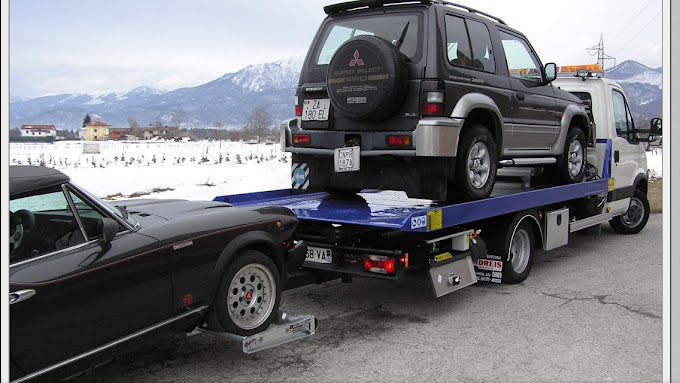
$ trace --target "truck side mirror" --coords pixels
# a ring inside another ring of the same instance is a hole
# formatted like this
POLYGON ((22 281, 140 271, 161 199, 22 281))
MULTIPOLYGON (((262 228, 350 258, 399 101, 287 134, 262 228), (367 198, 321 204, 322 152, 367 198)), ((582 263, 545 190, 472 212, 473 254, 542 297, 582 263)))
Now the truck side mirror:
POLYGON ((545 66, 545 84, 547 84, 551 82, 556 79, 557 71, 556 64, 554 63, 547 63, 545 66))
POLYGON ((650 130, 649 134, 654 136, 658 136, 662 135, 662 120, 659 118, 653 118, 650 123, 650 130))

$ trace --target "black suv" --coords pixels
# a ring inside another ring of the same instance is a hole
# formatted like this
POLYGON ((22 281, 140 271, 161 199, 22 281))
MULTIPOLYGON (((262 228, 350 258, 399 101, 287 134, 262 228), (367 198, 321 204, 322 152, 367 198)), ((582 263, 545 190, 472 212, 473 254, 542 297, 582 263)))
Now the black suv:
POLYGON ((590 122, 579 98, 550 85, 558 71, 554 62, 543 65, 524 35, 509 27, 500 19, 466 6, 440 1, 369 0, 347 2, 324 7, 327 16, 317 32, 304 62, 295 98, 296 118, 285 121, 282 127, 282 148, 293 155, 293 189, 322 189, 333 193, 371 189, 403 190, 411 197, 451 201, 468 201, 486 198, 492 193, 498 166, 541 166, 554 164, 563 183, 581 182, 584 174, 590 122))

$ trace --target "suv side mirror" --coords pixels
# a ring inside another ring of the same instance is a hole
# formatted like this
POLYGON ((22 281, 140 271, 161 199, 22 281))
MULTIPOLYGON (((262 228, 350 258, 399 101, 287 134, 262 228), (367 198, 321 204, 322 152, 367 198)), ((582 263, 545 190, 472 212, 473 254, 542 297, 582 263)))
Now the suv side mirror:
POLYGON ((557 68, 555 63, 547 63, 545 66, 545 71, 544 69, 545 77, 544 82, 546 85, 553 81, 556 78, 557 74, 557 68))

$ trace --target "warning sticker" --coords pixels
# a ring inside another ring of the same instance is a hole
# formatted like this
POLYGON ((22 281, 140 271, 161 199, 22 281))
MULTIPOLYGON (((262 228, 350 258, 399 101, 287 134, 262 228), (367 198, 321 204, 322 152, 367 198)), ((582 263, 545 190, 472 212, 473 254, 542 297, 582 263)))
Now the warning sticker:
POLYGON ((438 230, 442 228, 442 210, 435 210, 431 211, 427 211, 427 231, 431 231, 438 230))

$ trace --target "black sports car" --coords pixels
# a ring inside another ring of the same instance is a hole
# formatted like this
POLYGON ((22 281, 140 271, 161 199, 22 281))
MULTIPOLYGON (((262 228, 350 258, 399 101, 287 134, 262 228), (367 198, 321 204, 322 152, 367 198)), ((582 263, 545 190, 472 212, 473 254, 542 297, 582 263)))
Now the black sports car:
POLYGON ((297 269, 304 260, 306 249, 304 243, 293 244, 292 237, 298 221, 290 209, 275 207, 236 208, 224 202, 204 201, 137 199, 107 203, 71 183, 69 177, 57 170, 45 167, 10 166, 10 239, 9 244, 11 381, 23 381, 38 377, 55 376, 90 366, 134 343, 173 331, 190 331, 197 326, 243 335, 251 335, 267 328, 276 314, 280 301, 282 280, 287 268, 297 269))

